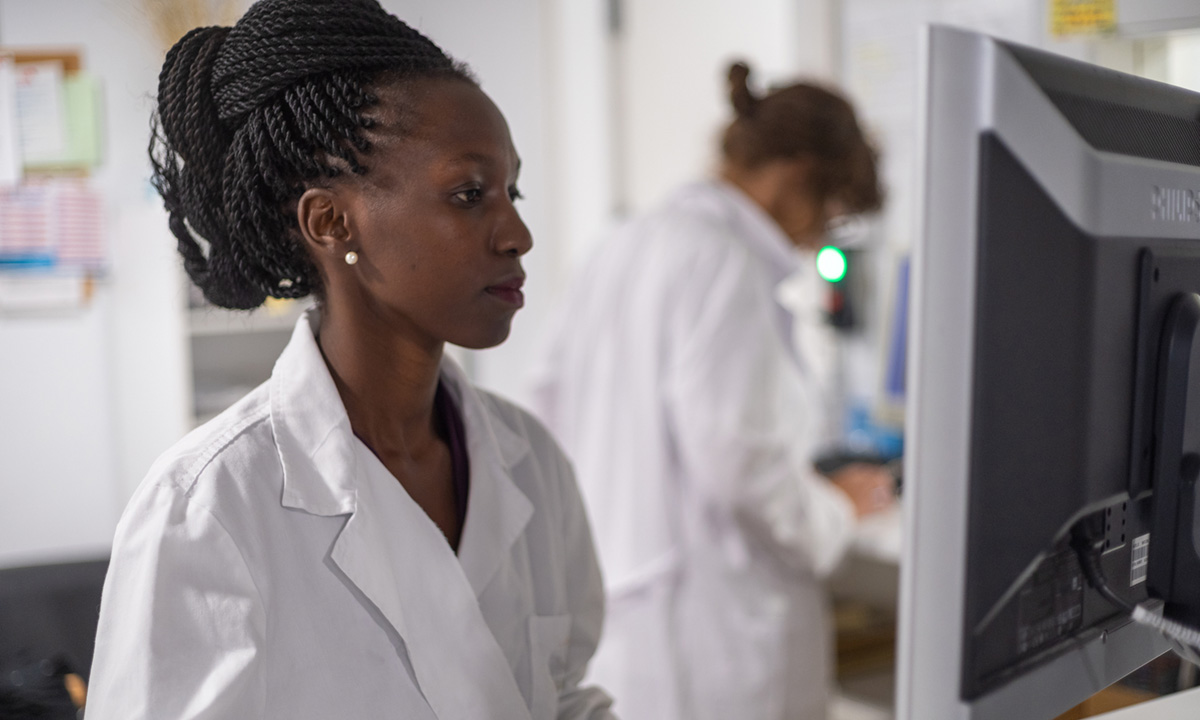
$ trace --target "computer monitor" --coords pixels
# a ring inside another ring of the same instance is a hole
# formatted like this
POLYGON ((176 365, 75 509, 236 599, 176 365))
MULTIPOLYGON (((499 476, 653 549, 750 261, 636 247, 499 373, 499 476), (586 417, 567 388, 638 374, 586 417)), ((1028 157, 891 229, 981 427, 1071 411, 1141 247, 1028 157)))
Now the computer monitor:
POLYGON ((1170 649, 1162 634, 1130 621, 1129 605, 1165 600, 1166 616, 1196 624, 1200 600, 1195 480, 1200 468, 1200 370, 1190 379, 1190 363, 1200 352, 1200 112, 1199 94, 956 29, 933 27, 925 44, 922 228, 914 250, 906 427, 906 547, 902 572, 897 701, 901 720, 1045 720, 1062 712, 1170 649))

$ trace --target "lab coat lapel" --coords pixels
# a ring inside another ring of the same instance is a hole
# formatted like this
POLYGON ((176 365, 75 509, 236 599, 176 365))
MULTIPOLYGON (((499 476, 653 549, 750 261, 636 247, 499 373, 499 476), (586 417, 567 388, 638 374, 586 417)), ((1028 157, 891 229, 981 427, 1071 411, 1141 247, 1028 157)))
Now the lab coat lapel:
POLYGON ((420 690, 439 720, 529 720, 529 712, 506 657, 481 612, 475 593, 442 533, 369 449, 359 442, 357 450, 361 473, 358 505, 334 546, 332 557, 346 575, 396 628, 403 640, 420 690))
POLYGON ((481 594, 500 568, 511 559, 512 546, 523 533, 533 513, 533 506, 512 479, 512 468, 531 451, 529 443, 489 409, 488 402, 467 380, 461 369, 447 357, 442 366, 443 377, 463 416, 471 467, 471 478, 467 514, 459 549, 459 562, 477 597, 481 594))
POLYGON ((469 507, 480 508, 469 519, 462 544, 476 547, 470 579, 439 530, 386 469, 355 436, 315 339, 317 317, 311 312, 299 321, 291 341, 277 362, 271 381, 271 421, 284 471, 282 505, 320 516, 350 515, 331 549, 330 560, 370 605, 390 624, 403 642, 421 692, 439 720, 529 720, 529 712, 506 657, 483 617, 476 595, 505 560, 532 513, 532 506, 506 472, 529 447, 507 427, 494 433, 478 396, 456 366, 444 371, 464 416, 472 465, 469 507))
POLYGON ((315 337, 317 318, 315 310, 310 310, 297 323, 291 339, 275 364, 270 381, 271 424, 284 474, 282 506, 304 510, 314 515, 331 516, 351 513, 355 506, 355 479, 357 471, 349 421, 333 380, 325 364, 315 337))
POLYGON ((355 448, 359 443, 354 436, 342 402, 316 342, 317 315, 310 310, 297 324, 291 340, 277 361, 271 377, 271 421, 284 474, 281 505, 320 516, 350 515, 331 552, 331 558, 345 576, 379 611, 401 637, 405 636, 406 628, 393 568, 377 565, 374 547, 378 537, 376 519, 359 501, 360 458, 355 448))

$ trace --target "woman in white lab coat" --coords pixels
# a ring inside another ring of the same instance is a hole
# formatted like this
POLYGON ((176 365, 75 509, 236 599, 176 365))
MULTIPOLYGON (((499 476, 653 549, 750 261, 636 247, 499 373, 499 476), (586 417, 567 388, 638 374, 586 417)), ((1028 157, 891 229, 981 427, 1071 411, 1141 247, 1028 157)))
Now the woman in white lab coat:
POLYGON ((317 308, 301 319, 267 383, 166 452, 151 469, 120 521, 104 591, 87 714, 89 720, 260 718, 394 718, 438 720, 609 718, 607 695, 579 685, 602 628, 603 594, 589 530, 570 468, 553 440, 528 414, 474 387, 442 352, 446 341, 481 349, 502 342, 523 299, 521 261, 532 241, 514 206, 519 162, 503 117, 465 69, 372 0, 259 0, 234 28, 197 28, 170 50, 160 77, 157 126, 152 148, 156 178, 191 279, 219 306, 251 309, 267 298, 318 294, 317 308))
POLYGON ((829 90, 800 83, 757 98, 747 87, 748 68, 738 63, 729 71, 736 118, 725 132, 720 178, 683 187, 657 209, 631 222, 605 242, 576 279, 548 352, 536 374, 537 409, 575 461, 604 571, 609 601, 607 626, 590 675, 614 695, 615 709, 627 720, 816 720, 825 717, 830 681, 830 631, 821 581, 843 555, 858 516, 891 503, 891 478, 876 468, 855 465, 831 480, 817 476, 810 459, 823 424, 819 352, 792 341, 809 335, 820 311, 811 251, 820 246, 828 222, 837 215, 874 210, 881 204, 873 151, 864 139, 849 103, 829 90))

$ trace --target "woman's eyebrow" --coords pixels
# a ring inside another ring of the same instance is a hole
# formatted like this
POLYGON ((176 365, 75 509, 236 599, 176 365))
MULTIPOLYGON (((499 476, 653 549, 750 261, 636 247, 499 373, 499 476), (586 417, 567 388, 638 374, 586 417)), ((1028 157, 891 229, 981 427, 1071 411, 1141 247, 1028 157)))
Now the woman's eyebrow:
POLYGON ((453 158, 449 161, 454 164, 464 164, 471 163, 488 166, 496 165, 496 158, 488 154, 475 151, 468 151, 458 156, 453 158))

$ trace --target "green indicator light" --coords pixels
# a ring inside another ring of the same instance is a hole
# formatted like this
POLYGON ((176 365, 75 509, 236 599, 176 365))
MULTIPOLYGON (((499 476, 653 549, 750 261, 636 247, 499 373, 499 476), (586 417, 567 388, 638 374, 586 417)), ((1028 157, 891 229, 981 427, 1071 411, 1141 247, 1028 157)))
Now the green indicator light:
POLYGON ((838 248, 831 246, 826 246, 819 251, 816 260, 818 274, 825 280, 831 283, 837 283, 845 277, 847 269, 847 261, 843 252, 838 248))

